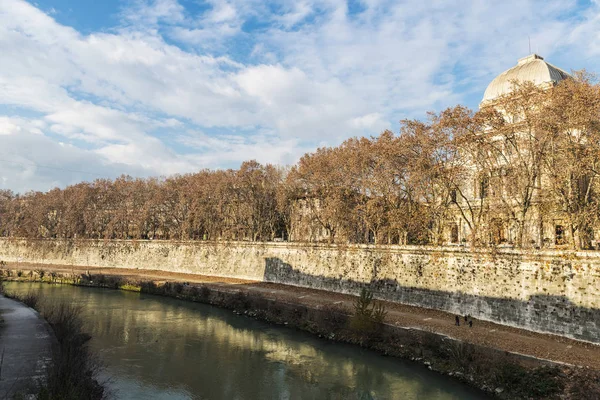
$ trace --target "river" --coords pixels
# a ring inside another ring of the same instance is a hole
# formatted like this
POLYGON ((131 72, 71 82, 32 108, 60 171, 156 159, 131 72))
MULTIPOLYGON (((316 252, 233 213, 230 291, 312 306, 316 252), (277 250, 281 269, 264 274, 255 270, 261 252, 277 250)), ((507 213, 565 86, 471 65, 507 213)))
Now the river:
POLYGON ((157 296, 115 290, 44 284, 8 283, 6 289, 13 292, 40 291, 46 300, 59 299, 82 305, 86 332, 93 336, 89 344, 104 365, 103 376, 115 398, 122 399, 325 399, 400 399, 455 400, 486 399, 485 395, 417 364, 376 354, 358 347, 323 340, 306 333, 253 320, 216 307, 157 296))

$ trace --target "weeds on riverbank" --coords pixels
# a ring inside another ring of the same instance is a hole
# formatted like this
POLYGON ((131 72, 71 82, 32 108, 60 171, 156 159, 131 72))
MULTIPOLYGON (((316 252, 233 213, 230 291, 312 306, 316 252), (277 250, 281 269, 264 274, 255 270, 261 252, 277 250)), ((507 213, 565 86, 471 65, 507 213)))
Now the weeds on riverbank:
POLYGON ((59 347, 53 359, 53 366, 50 372, 46 386, 40 393, 39 399, 43 400, 48 399, 104 399, 104 388, 97 382, 96 377, 100 370, 100 365, 86 344, 92 338, 82 331, 81 311, 79 307, 63 302, 44 304, 42 315, 46 318, 53 328, 59 343, 59 347))
POLYGON ((23 295, 15 294, 7 295, 39 311, 52 327, 58 343, 52 350, 52 362, 47 374, 45 381, 40 387, 35 397, 39 400, 77 400, 81 399, 98 400, 106 398, 103 386, 99 384, 96 378, 100 370, 100 365, 87 346, 90 336, 82 331, 81 308, 62 301, 50 301, 43 298, 37 293, 29 292, 23 295))
POLYGON ((355 300, 354 307, 354 313, 350 320, 350 327, 358 334, 364 336, 373 335, 377 335, 379 330, 380 325, 384 322, 387 312, 382 302, 377 302, 373 300, 373 293, 362 287, 359 297, 355 300))
POLYGON ((15 295, 13 294, 7 293, 6 296, 14 299, 19 301, 23 303, 29 307, 37 310, 36 306, 38 305, 39 295, 38 293, 33 291, 29 291, 28 293, 15 295))

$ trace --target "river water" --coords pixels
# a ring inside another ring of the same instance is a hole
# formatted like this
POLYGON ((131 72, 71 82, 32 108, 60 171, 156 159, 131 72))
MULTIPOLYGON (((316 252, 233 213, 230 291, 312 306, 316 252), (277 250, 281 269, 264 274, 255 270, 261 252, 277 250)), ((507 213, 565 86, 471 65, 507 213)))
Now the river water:
POLYGON ((257 321, 215 307, 156 296, 113 290, 56 285, 21 283, 7 283, 7 290, 14 292, 41 291, 45 299, 61 299, 82 305, 86 332, 93 337, 89 345, 99 356, 104 367, 103 378, 117 399, 325 399, 399 399, 455 400, 485 399, 484 395, 448 378, 430 371, 421 365, 379 355, 355 346, 330 342, 302 332, 257 321))

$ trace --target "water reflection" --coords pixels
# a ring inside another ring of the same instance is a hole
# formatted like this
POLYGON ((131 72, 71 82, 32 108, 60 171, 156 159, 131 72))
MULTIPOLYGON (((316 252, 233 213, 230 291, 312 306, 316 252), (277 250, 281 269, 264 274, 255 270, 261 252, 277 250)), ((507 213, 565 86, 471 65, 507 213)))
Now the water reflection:
POLYGON ((379 356, 352 346, 329 343, 290 329, 275 327, 208 306, 148 295, 108 290, 47 285, 10 283, 9 290, 27 291, 32 286, 50 298, 62 298, 83 305, 86 329, 93 337, 91 345, 100 355, 117 398, 138 399, 329 399, 471 399, 484 398, 480 394, 417 365, 379 356))

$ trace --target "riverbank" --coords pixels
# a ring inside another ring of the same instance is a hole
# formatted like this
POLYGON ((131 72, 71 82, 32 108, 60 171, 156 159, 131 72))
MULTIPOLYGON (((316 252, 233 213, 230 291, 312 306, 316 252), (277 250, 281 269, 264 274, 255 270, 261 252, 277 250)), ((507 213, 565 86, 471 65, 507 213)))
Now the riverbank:
POLYGON ((0 394, 2 398, 19 399, 23 398, 76 400, 81 399, 99 400, 105 398, 105 388, 96 380, 100 367, 86 345, 91 337, 83 332, 80 317, 80 309, 67 302, 48 301, 35 292, 19 295, 5 291, 0 298, 0 307, 9 309, 7 316, 7 329, 2 331, 0 342, 2 349, 2 372, 6 372, 0 381, 0 394))
POLYGON ((0 308, 2 312, 3 321, 0 330, 0 347, 1 351, 0 374, 0 398, 13 398, 17 393, 23 396, 36 394, 39 387, 45 383, 48 369, 52 359, 52 351, 53 333, 47 322, 36 312, 22 303, 0 295, 0 308))
POLYGON ((509 342, 517 342, 514 338, 549 346, 549 351, 559 346, 571 347, 576 360, 594 360, 596 346, 566 339, 529 333, 476 320, 472 329, 465 326, 455 327, 453 316, 429 310, 387 303, 388 313, 385 323, 370 335, 364 335, 349 328, 349 317, 355 297, 273 284, 181 274, 166 274, 159 271, 116 270, 32 265, 6 266, 3 271, 6 279, 40 281, 128 289, 207 303, 234 310, 240 314, 301 329, 334 340, 358 344, 385 354, 415 360, 428 365, 431 369, 450 375, 493 393, 500 398, 598 398, 597 375, 593 362, 584 369, 550 363, 512 353, 500 347, 490 348, 473 339, 491 340, 496 332, 489 332, 498 327, 500 333, 509 335, 509 342))

